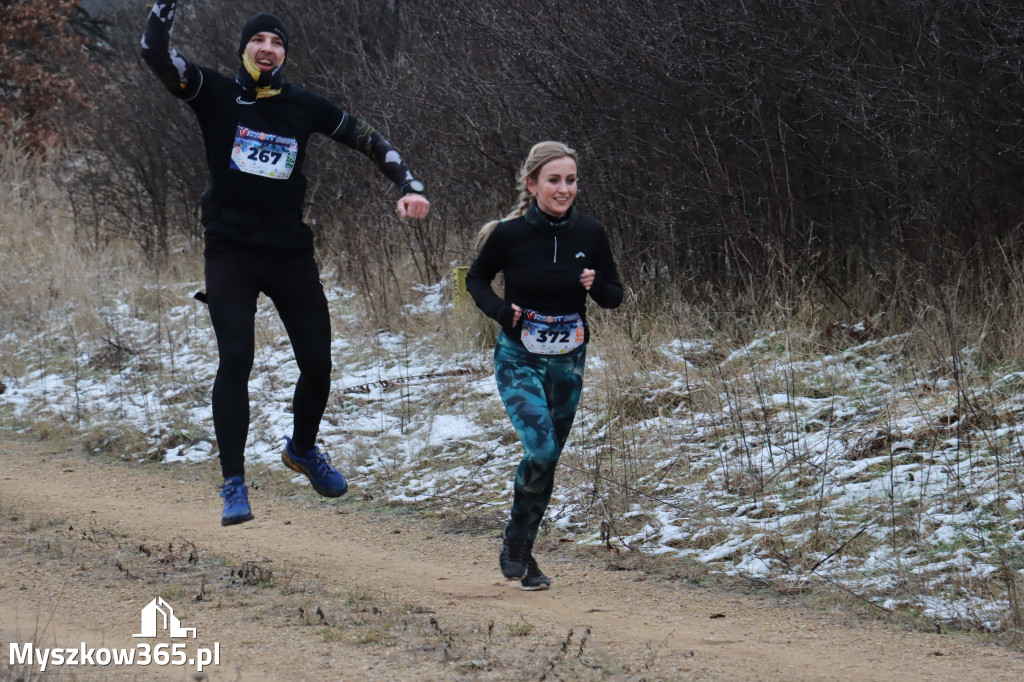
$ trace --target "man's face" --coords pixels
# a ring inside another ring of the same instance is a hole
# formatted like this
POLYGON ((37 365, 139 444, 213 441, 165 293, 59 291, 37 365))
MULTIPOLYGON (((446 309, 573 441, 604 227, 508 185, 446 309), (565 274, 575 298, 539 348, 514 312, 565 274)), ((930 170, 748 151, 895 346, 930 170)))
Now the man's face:
POLYGON ((271 71, 283 62, 285 54, 284 42, 277 34, 270 32, 261 32, 252 36, 246 46, 246 52, 250 60, 254 64, 262 71, 271 71))

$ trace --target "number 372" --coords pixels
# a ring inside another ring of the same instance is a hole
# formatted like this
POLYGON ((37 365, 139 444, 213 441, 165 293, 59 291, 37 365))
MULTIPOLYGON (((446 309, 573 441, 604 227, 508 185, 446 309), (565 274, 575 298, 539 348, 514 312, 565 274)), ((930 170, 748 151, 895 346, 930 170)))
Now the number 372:
POLYGON ((546 331, 539 331, 537 335, 537 340, 542 343, 567 343, 570 336, 570 331, 566 330, 562 331, 556 331, 548 330, 546 331))

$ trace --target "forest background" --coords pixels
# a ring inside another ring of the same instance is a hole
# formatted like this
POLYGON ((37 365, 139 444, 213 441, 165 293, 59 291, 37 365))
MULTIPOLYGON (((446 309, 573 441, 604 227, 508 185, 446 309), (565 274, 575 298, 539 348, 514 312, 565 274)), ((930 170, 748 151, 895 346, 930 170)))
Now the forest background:
MULTIPOLYGON (((831 407, 794 430, 835 433, 842 460, 867 461, 891 482, 877 539, 896 554, 928 545, 927 506, 898 498, 893 477, 901 464, 954 466, 941 497, 972 513, 969 532, 947 549, 982 555, 998 579, 955 589, 1001 607, 996 612, 955 609, 943 616, 1020 635, 1024 461, 1016 430, 1024 410, 1016 399, 1024 340, 1022 235, 1024 7, 1012 2, 931 0, 845 3, 725 0, 598 2, 387 0, 330 1, 245 3, 212 0, 181 3, 172 45, 198 63, 234 71, 239 25, 257 9, 285 16, 291 32, 287 78, 324 94, 380 128, 426 184, 433 207, 430 219, 403 223, 388 212, 395 192, 364 159, 323 139, 310 157, 307 221, 314 226, 322 265, 354 298, 368 330, 391 329, 410 301, 408 281, 430 286, 448 282, 452 267, 470 263, 477 226, 508 211, 517 167, 533 142, 562 139, 581 154, 579 207, 605 224, 629 295, 622 311, 597 318, 618 375, 603 404, 630 456, 588 476, 616 478, 624 498, 590 506, 614 522, 635 513, 650 463, 641 460, 635 426, 717 402, 713 463, 706 471, 688 459, 688 477, 724 470, 721 494, 755 500, 746 521, 780 518, 782 504, 767 501, 784 482, 810 490, 799 511, 816 519, 801 540, 756 540, 784 574, 806 576, 855 547, 875 521, 823 518, 834 467, 795 447, 779 475, 765 474, 749 444, 773 444, 802 407, 798 398, 835 401, 837 385, 826 380, 801 394, 799 383, 816 370, 803 363, 882 352, 861 364, 885 368, 885 393, 911 392, 928 434, 898 430, 893 401, 875 405, 870 427, 831 407), (667 382, 659 348, 674 341, 693 375, 667 382), (985 493, 976 493, 960 465, 982 466, 985 493), (736 375, 724 371, 737 348, 748 350, 736 375)), ((208 182, 199 135, 189 109, 168 96, 137 57, 147 6, 140 3, 0 1, 0 103, 11 206, 18 198, 51 220, 65 206, 67 230, 36 235, 97 265, 116 251, 160 283, 197 274, 202 237, 196 201, 208 182)), ((32 239, 7 233, 2 336, 12 345, 59 299, 48 258, 10 267, 32 239)), ((726 537, 697 530, 668 547, 706 549, 722 545, 726 537)), ((899 587, 918 594, 940 588, 906 574, 899 587)), ((32 363, 11 361, 4 374, 13 385, 32 363)), ((489 327, 477 319, 467 324, 485 348, 489 327)), ((101 329, 93 340, 122 352, 101 329)))

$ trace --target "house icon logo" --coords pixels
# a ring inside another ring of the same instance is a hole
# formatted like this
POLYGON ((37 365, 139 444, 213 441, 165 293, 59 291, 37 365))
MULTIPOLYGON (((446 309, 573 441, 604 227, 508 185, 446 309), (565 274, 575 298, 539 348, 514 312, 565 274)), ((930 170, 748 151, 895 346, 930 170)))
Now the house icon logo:
POLYGON ((190 632, 192 639, 196 638, 196 628, 182 628, 178 618, 174 616, 172 607, 161 597, 157 597, 141 610, 141 633, 132 635, 136 638, 146 638, 157 637, 158 630, 166 630, 170 638, 187 638, 190 632))

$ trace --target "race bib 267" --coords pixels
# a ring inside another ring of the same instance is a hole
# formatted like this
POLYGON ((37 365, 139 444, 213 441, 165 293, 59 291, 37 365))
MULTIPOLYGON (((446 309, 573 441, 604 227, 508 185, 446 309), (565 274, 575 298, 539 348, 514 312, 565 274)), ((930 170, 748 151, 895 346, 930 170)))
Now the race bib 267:
POLYGON ((289 178, 294 168, 298 153, 298 143, 295 139, 258 131, 242 126, 237 126, 231 158, 231 169, 268 178, 285 180, 289 178))

